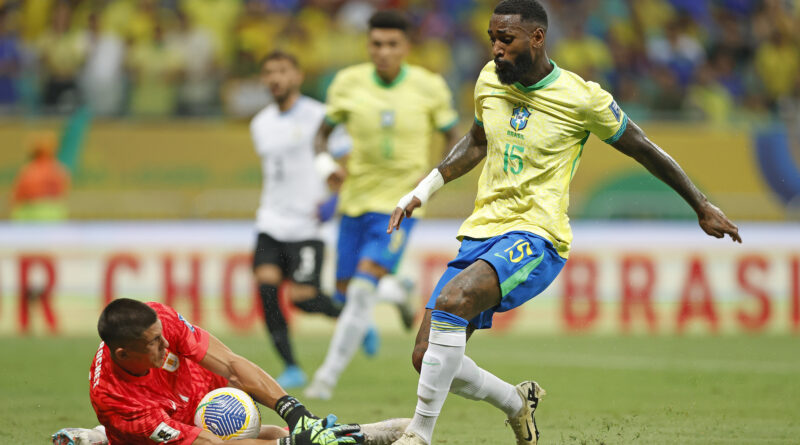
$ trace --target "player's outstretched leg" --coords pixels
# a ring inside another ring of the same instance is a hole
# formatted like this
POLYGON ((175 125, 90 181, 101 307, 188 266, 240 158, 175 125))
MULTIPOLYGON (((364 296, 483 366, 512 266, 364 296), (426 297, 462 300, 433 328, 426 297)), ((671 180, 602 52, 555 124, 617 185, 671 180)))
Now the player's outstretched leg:
POLYGON ((313 298, 305 301, 294 302, 294 305, 298 308, 307 313, 318 313, 333 318, 337 318, 340 314, 342 310, 342 307, 338 305, 328 296, 320 294, 313 298))
POLYGON ((375 293, 378 281, 375 277, 359 272, 349 282, 345 306, 340 316, 323 365, 316 372, 312 382, 306 389, 304 393, 307 398, 316 399, 330 399, 334 388, 341 374, 349 363, 364 338, 372 318, 372 311, 376 300, 375 293))
POLYGON ((288 328, 286 320, 278 303, 278 287, 268 284, 259 284, 259 295, 260 295, 268 332, 273 343, 278 353, 283 360, 286 367, 284 371, 276 380, 283 388, 294 388, 303 386, 306 382, 306 378, 305 374, 296 363, 293 353, 290 341, 288 328))
MULTIPOLYGON (((362 343, 362 347, 367 357, 373 357, 377 355, 380 347, 380 335, 374 323, 371 323, 367 329, 362 343)), ((338 287, 331 298, 333 303, 343 308, 346 301, 346 297, 345 293, 338 290, 338 287)), ((339 285, 337 282, 337 288, 339 285)))
MULTIPOLYGON (((417 393, 418 401, 412 421, 404 436, 396 444, 430 444, 435 424, 452 383, 462 364, 467 337, 468 320, 476 316, 481 312, 498 304, 500 300, 500 293, 496 274, 490 265, 480 260, 460 272, 449 282, 445 285, 436 301, 435 308, 431 313, 427 347, 419 363, 420 376, 417 393)), ((416 348, 415 355, 420 351, 416 348)))
POLYGON ((535 381, 527 381, 514 386, 502 380, 480 367, 470 358, 465 355, 458 373, 451 384, 450 392, 472 400, 483 400, 503 411, 507 417, 506 423, 511 426, 515 434, 518 445, 535 445, 539 434, 535 421, 534 414, 540 399, 545 395, 545 391, 535 381))
POLYGON ((408 278, 394 275, 385 275, 380 281, 377 289, 379 301, 386 302, 394 304, 397 308, 401 317, 402 324, 406 330, 410 330, 413 326, 416 313, 416 309, 414 305, 413 291, 414 285, 413 281, 408 278))

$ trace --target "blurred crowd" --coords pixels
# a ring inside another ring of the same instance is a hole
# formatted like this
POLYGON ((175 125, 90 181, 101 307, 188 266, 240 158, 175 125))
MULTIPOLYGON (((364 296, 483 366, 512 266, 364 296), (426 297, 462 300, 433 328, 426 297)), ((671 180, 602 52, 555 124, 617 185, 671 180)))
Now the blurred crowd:
MULTIPOLYGON (((412 62, 443 74, 452 87, 462 112, 471 115, 473 79, 490 58, 487 25, 495 0, 0 0, 0 114, 21 115, 68 112, 85 103, 96 115, 150 117, 177 116, 218 116, 249 117, 271 99, 258 80, 259 59, 275 48, 295 53, 306 71, 305 93, 321 99, 333 75, 341 67, 366 60, 366 21, 375 9, 389 7, 407 10, 414 23, 412 62)), ((796 115, 800 104, 800 0, 543 0, 549 12, 548 53, 560 66, 597 81, 613 93, 622 107, 635 119, 674 118, 722 122, 796 115)))

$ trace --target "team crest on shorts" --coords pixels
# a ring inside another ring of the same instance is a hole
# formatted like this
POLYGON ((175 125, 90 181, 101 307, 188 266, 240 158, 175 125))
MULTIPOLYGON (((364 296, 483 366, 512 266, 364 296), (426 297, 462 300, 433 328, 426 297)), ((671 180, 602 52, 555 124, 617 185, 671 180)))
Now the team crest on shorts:
POLYGON ((510 124, 512 128, 516 131, 520 131, 524 129, 527 125, 531 113, 524 105, 520 105, 512 109, 512 116, 510 120, 510 124))

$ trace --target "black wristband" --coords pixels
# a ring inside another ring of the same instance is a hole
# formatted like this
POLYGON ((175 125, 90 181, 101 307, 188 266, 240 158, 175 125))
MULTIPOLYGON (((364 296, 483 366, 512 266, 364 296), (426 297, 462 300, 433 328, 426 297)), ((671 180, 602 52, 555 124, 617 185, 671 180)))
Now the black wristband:
POLYGON ((285 420, 291 431, 293 431, 298 422, 302 419, 303 416, 313 417, 301 402, 292 396, 287 395, 280 398, 276 404, 275 411, 285 420))

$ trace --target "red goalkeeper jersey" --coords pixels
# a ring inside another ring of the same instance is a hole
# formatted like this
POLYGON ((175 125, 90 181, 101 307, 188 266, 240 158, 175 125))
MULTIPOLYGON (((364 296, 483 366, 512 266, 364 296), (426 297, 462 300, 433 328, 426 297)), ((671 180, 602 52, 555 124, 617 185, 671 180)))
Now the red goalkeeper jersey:
POLYGON ((105 426, 110 444, 146 444, 163 443, 184 445, 193 443, 202 430, 194 425, 194 412, 202 397, 211 390, 227 385, 227 380, 205 369, 198 364, 206 354, 209 344, 209 334, 200 328, 192 325, 173 309, 160 303, 150 302, 149 306, 155 310, 163 326, 163 336, 169 344, 164 364, 159 369, 151 369, 146 376, 134 376, 124 371, 111 360, 109 348, 102 342, 90 367, 90 400, 100 423, 105 426))

